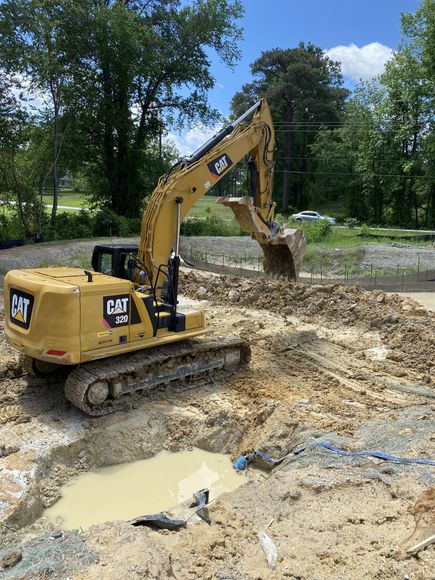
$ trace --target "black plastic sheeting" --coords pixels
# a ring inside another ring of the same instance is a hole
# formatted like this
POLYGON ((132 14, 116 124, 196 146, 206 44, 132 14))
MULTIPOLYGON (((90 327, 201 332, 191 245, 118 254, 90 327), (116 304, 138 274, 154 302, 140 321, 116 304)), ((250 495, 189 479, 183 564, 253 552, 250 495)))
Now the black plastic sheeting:
POLYGON ((165 529, 175 531, 185 528, 189 520, 196 514, 204 521, 210 525, 211 523, 206 507, 209 502, 209 490, 205 488, 194 493, 193 495, 194 503, 190 506, 198 508, 186 520, 172 519, 162 513, 158 514, 149 514, 138 517, 128 521, 134 526, 145 526, 156 529, 165 529))

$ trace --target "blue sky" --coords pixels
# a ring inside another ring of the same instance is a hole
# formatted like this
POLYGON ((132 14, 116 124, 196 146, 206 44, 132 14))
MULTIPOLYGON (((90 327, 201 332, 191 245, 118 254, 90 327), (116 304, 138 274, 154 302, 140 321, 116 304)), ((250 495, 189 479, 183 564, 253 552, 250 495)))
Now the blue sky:
MULTIPOLYGON (((233 71, 228 70, 216 57, 212 56, 212 72, 216 80, 216 88, 209 93, 210 104, 228 116, 231 98, 243 85, 251 80, 250 64, 260 56, 261 52, 274 48, 293 48, 301 41, 310 42, 324 49, 335 60, 342 62, 345 85, 351 88, 359 78, 368 78, 382 72, 386 60, 397 47, 401 38, 400 16, 401 12, 414 12, 420 5, 420 0, 242 0, 246 12, 240 24, 244 29, 244 39, 240 42, 241 58, 233 71)), ((192 128, 181 136, 171 135, 181 153, 185 154, 193 150, 215 132, 216 128, 192 128)))

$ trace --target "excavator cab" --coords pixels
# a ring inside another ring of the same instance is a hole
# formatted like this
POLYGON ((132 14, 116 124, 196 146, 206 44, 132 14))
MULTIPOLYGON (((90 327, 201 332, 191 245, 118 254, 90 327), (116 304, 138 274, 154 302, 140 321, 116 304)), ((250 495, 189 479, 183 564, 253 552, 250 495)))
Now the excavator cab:
POLYGON ((127 245, 109 244, 101 244, 94 247, 91 263, 94 271, 119 278, 134 281, 135 269, 131 260, 138 254, 138 244, 127 245))

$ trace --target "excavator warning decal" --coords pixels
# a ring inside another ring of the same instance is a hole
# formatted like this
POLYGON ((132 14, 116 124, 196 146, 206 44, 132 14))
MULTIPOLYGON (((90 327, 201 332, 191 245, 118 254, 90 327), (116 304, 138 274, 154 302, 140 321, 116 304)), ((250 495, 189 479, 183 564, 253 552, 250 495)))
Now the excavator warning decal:
POLYGON ((103 297, 103 317, 106 327, 112 328, 129 325, 129 294, 124 295, 119 295, 103 297))
POLYGON ((214 177, 218 178, 230 168, 233 164, 232 160, 226 154, 222 154, 221 156, 215 159, 208 163, 208 168, 210 172, 214 177))
POLYGON ((34 297, 26 292, 11 288, 10 293, 10 318, 11 322, 25 329, 29 329, 34 301, 34 297))

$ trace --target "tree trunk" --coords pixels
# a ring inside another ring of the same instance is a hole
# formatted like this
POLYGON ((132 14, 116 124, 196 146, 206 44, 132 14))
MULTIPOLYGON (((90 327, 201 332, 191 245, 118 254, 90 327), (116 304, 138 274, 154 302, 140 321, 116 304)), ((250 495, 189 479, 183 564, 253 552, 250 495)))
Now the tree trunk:
POLYGON ((291 125, 294 111, 292 102, 287 102, 285 119, 286 125, 284 135, 284 171, 283 182, 282 205, 282 211, 286 212, 289 205, 290 194, 291 164, 292 133, 292 129, 291 125))
POLYGON ((58 114, 55 110, 54 126, 53 145, 53 163, 52 176, 53 192, 52 207, 50 223, 53 227, 55 223, 58 205, 59 192, 59 188, 58 169, 57 164, 59 153, 59 149, 60 145, 59 140, 58 125, 59 121, 58 114))
POLYGON ((28 226, 23 206, 24 202, 22 193, 21 189, 21 185, 18 178, 16 170, 15 151, 12 151, 11 162, 13 179, 17 196, 17 202, 18 214, 20 218, 26 237, 30 237, 31 233, 28 226))
POLYGON ((102 64, 103 103, 103 116, 104 120, 103 141, 103 163, 107 184, 108 197, 111 205, 113 204, 114 194, 116 182, 115 173, 114 144, 113 112, 112 95, 112 82, 109 67, 102 64))
POLYGON ((129 130, 130 116, 128 96, 128 73, 125 69, 117 80, 117 85, 114 90, 115 94, 114 105, 117 120, 116 125, 117 144, 116 151, 117 181, 113 189, 112 205, 115 212, 119 215, 131 217, 136 216, 139 204, 139 197, 137 189, 137 160, 132 169, 132 158, 130 144, 130 135, 129 130))
POLYGON ((435 183, 432 183, 432 184, 429 191, 429 200, 428 205, 430 205, 430 211, 428 216, 427 223, 428 227, 433 228, 435 228, 435 183))
POLYGON ((52 228, 55 224, 58 205, 59 191, 58 162, 61 148, 60 127, 60 89, 58 79, 55 78, 51 83, 51 92, 54 110, 53 129, 53 158, 52 173, 53 193, 52 208, 50 222, 52 228))

